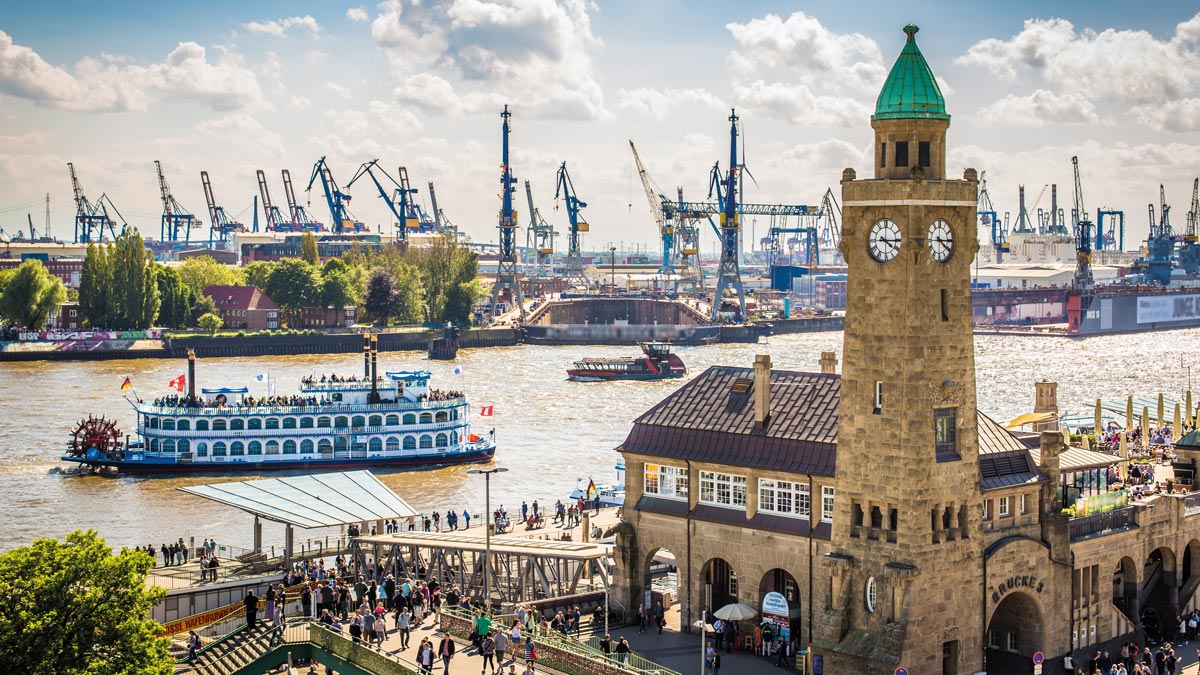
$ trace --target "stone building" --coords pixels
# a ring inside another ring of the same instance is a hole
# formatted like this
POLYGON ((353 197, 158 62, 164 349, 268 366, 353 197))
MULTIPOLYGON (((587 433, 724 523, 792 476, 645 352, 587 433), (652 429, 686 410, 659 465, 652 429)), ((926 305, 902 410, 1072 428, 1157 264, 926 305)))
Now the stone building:
MULTIPOLYGON (((808 672, 887 674, 902 668, 915 674, 1032 673, 1035 652, 1046 656, 1042 673, 1061 673, 1064 655, 1073 650, 1080 665, 1101 647, 1119 656, 1122 640, 1138 640, 1175 623, 1180 612, 1194 606, 1200 570, 1200 495, 1159 495, 1125 504, 1126 494, 1108 486, 1120 457, 1065 445, 1062 432, 1045 429, 1030 445, 977 410, 970 277, 976 250, 977 172, 967 168, 959 180, 947 177, 945 159, 949 115, 935 80, 915 42, 917 27, 909 25, 904 47, 876 103, 874 177, 860 180, 852 168, 842 174, 842 253, 848 266, 843 369, 838 376, 833 354, 822 354, 820 373, 773 371, 765 354, 749 368, 711 367, 639 417, 620 449, 627 463, 625 525, 618 539, 618 593, 626 607, 678 598, 683 626, 735 600, 761 609, 770 592, 786 599, 784 627, 798 647, 809 647, 808 672), (677 590, 653 584, 664 564, 676 568, 677 590), (1091 516, 1064 510, 1082 497, 1099 506, 1091 516)), ((1037 385, 1039 410, 1057 411, 1053 382, 1037 385)), ((1199 449, 1180 453, 1194 465, 1199 449)))

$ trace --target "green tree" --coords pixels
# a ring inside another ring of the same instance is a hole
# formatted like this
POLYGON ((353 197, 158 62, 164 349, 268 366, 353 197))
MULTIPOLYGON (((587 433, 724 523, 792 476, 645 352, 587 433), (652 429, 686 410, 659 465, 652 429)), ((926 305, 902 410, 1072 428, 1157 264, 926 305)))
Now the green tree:
POLYGON ((321 281, 320 302, 323 306, 340 308, 357 305, 360 300, 360 287, 351 268, 341 260, 336 258, 328 260, 321 273, 321 281))
POLYGON ((199 317, 208 313, 217 314, 217 309, 214 299, 204 294, 194 298, 190 313, 190 319, 188 325, 193 326, 197 326, 199 317))
POLYGON ((475 304, 485 297, 486 293, 478 279, 459 283, 446 292, 442 313, 442 320, 452 322, 456 325, 465 327, 470 325, 475 304))
POLYGON ((206 313, 197 318, 197 325, 210 335, 215 335, 218 330, 223 326, 223 320, 217 315, 213 313, 206 313))
POLYGON ((112 287, 113 280, 108 247, 102 244, 98 246, 93 242, 88 244, 81 274, 79 292, 80 311, 89 326, 96 328, 110 328, 115 317, 112 287))
POLYGON ((395 279, 391 272, 384 268, 375 268, 372 272, 367 283, 367 288, 363 302, 363 308, 368 318, 378 326, 387 326, 389 318, 396 313, 397 296, 395 290, 395 279))
POLYGON ((252 285, 264 290, 276 263, 269 261, 254 261, 244 266, 242 272, 244 279, 246 285, 252 285))
POLYGON ((44 326, 49 316, 59 308, 66 300, 67 292, 61 281, 49 272, 39 260, 27 260, 19 266, 0 296, 0 315, 23 327, 31 329, 39 329, 44 326))
POLYGON ((413 261, 419 269, 424 290, 426 320, 440 323, 449 320, 459 323, 468 319, 473 301, 471 287, 459 288, 463 284, 467 284, 477 278, 478 258, 475 254, 448 235, 433 239, 427 246, 409 250, 413 261), (454 312, 447 312, 447 305, 452 299, 455 305, 454 312), (465 311, 462 306, 467 303, 465 311))
POLYGON ((195 303, 195 297, 191 290, 184 285, 178 270, 160 265, 156 265, 157 284, 160 298, 159 314, 156 323, 164 327, 176 329, 183 328, 191 323, 191 313, 192 307, 195 303))
POLYGON ((425 290, 422 284, 421 275, 416 267, 407 263, 400 263, 397 267, 395 274, 395 293, 396 297, 395 316, 397 323, 419 323, 424 320, 425 298, 425 290))
POLYGON ((305 231, 302 236, 302 240, 301 259, 314 266, 320 266, 319 253, 316 239, 311 231, 305 231))
POLYGON ((123 550, 117 555, 92 531, 70 533, 64 542, 49 538, 37 539, 31 545, 14 549, 0 556, 0 591, 6 602, 5 612, 0 612, 0 660, 6 672, 39 675, 169 675, 175 668, 168 651, 169 639, 158 635, 160 625, 148 617, 151 609, 165 598, 165 591, 145 585, 146 576, 154 561, 141 550, 123 550))
POLYGON ((16 269, 8 269, 6 270, 0 270, 0 293, 2 293, 4 289, 16 274, 16 269))
POLYGON ((200 256, 184 260, 178 268, 184 283, 197 296, 204 294, 204 289, 211 285, 243 285, 242 276, 238 270, 216 262, 211 256, 200 256))
POLYGON ((143 239, 136 228, 126 228, 111 245, 108 256, 112 275, 112 291, 114 310, 113 328, 141 330, 151 327, 157 315, 160 302, 155 265, 152 256, 145 246, 143 239))
POLYGON ((291 258, 278 261, 268 281, 266 292, 280 307, 287 315, 295 316, 303 307, 316 306, 320 302, 321 286, 321 279, 317 268, 304 260, 291 258))

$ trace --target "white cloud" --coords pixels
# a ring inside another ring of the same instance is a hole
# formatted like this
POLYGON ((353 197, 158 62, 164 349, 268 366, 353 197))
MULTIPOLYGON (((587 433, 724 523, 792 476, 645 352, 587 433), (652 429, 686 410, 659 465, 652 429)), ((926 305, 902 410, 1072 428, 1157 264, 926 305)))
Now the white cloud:
POLYGON ((318 37, 323 29, 312 15, 306 15, 302 17, 297 16, 285 18, 280 20, 271 20, 263 22, 252 21, 244 24, 244 28, 251 33, 265 34, 280 37, 285 37, 287 32, 293 28, 307 29, 313 37, 318 37))
POLYGON ((1134 107, 1131 112, 1134 117, 1147 126, 1160 131, 1183 132, 1191 132, 1200 131, 1200 98, 1186 98, 1160 102, 1148 105, 1134 107))
POLYGON ((376 137, 384 133, 395 136, 410 136, 422 128, 422 123, 413 111, 400 103, 371 100, 364 109, 347 109, 327 111, 326 115, 342 135, 352 138, 376 137))
POLYGON ((395 88, 394 93, 397 98, 413 103, 428 111, 438 113, 446 113, 455 112, 462 106, 462 102, 450 83, 444 79, 431 73, 421 73, 405 79, 403 83, 395 88))
POLYGON ((1064 19, 1031 19, 1026 21, 1021 32, 1007 40, 989 38, 976 43, 954 61, 959 64, 981 66, 1003 79, 1016 80, 1021 73, 1028 71, 1040 76, 1041 80, 1065 93, 1087 96, 1091 99, 1112 96, 1132 104, 1181 96, 1193 91, 1200 82, 1200 54, 1197 43, 1200 33, 1200 13, 1187 21, 1180 23, 1171 39, 1160 40, 1147 31, 1106 29, 1099 33, 1089 28, 1078 31, 1072 23, 1064 19))
POLYGON ((354 7, 347 9, 346 14, 347 19, 356 22, 364 22, 368 20, 368 14, 365 8, 361 7, 354 7))
POLYGON ((745 85, 734 84, 734 99, 739 109, 751 114, 765 115, 797 125, 850 127, 862 125, 870 114, 870 106, 858 99, 814 94, 809 87, 778 82, 769 82, 759 79, 745 85))
POLYGON ((286 145, 280 135, 266 127, 256 118, 244 112, 233 112, 220 117, 200 122, 196 128, 199 133, 215 140, 224 148, 236 148, 242 153, 262 161, 263 156, 281 160, 286 156, 286 145))
POLYGON ((1044 89, 1039 89, 1027 96, 1008 95, 979 111, 977 115, 982 121, 992 124, 1008 124, 1028 127, 1039 126, 1094 123, 1100 119, 1092 101, 1082 96, 1069 94, 1061 96, 1044 89))
POLYGON ((349 87, 336 82, 326 82, 324 86, 336 95, 342 98, 350 98, 352 95, 352 89, 349 87))
POLYGON ((202 103, 215 110, 232 110, 250 106, 262 100, 262 91, 254 72, 247 68, 240 56, 226 50, 219 50, 220 58, 210 62, 205 48, 194 42, 182 42, 160 63, 148 66, 124 65, 111 60, 106 64, 97 59, 85 58, 79 61, 72 72, 48 63, 32 49, 14 43, 9 35, 0 30, 0 91, 49 107, 69 110, 118 112, 146 110, 154 101, 186 99, 202 103))
POLYGON ((622 110, 651 116, 661 121, 667 120, 674 111, 681 107, 688 109, 705 108, 715 110, 720 110, 726 107, 725 103, 711 92, 701 88, 682 89, 672 88, 661 89, 639 88, 630 90, 622 88, 618 92, 618 100, 617 107, 622 110))

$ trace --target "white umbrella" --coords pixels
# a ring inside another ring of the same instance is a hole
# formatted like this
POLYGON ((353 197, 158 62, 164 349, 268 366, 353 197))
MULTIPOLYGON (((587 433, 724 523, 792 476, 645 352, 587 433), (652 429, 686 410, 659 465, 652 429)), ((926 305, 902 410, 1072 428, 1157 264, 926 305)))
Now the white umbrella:
POLYGON ((728 621, 739 621, 753 618, 758 615, 758 611, 752 607, 742 603, 731 603, 717 610, 714 614, 717 618, 728 621))

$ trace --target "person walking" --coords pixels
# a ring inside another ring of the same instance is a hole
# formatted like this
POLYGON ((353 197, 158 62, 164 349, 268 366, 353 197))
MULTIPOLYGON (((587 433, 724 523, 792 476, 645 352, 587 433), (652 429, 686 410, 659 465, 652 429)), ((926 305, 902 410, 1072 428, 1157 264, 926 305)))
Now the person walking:
POLYGON ((536 660, 537 655, 535 646, 531 637, 526 636, 524 640, 524 658, 526 662, 526 669, 527 671, 531 669, 536 660))
POLYGON ((656 624, 658 628, 658 634, 662 634, 665 623, 665 611, 661 602, 656 603, 654 610, 654 616, 656 624))
POLYGON ((274 587, 268 585, 267 591, 265 596, 266 604, 265 602, 264 620, 268 625, 275 623, 275 613, 276 593, 274 587))
POLYGON ((300 595, 300 599, 302 611, 302 615, 306 618, 312 617, 312 593, 307 583, 301 590, 300 595))
POLYGON ((403 606, 398 617, 397 622, 401 643, 401 650, 406 650, 409 645, 409 638, 412 616, 408 608, 403 606))
POLYGON ((508 649, 509 643, 509 638, 507 633, 503 630, 499 630, 495 636, 494 641, 497 667, 502 668, 504 663, 505 655, 508 649))
POLYGON ((639 605, 638 613, 639 621, 639 634, 644 633, 647 625, 647 610, 644 603, 639 605))
POLYGON ((442 638, 438 648, 438 652, 444 664, 444 671, 448 674, 451 661, 455 652, 455 644, 448 634, 442 638))
POLYGON ((469 529, 470 525, 471 516, 468 510, 464 509, 463 514, 463 518, 465 522, 464 529, 469 529))
POLYGON ((484 637, 480 648, 480 652, 483 658, 483 664, 481 672, 486 674, 490 664, 491 671, 494 675, 496 671, 495 655, 496 649, 496 640, 490 635, 484 637))
POLYGON ((279 583, 276 592, 276 625, 282 624, 285 618, 285 611, 287 599, 287 593, 284 584, 279 583))
POLYGON ((189 665, 194 665, 196 660, 197 654, 201 646, 201 640, 198 634, 193 631, 189 631, 189 636, 187 644, 189 665))
POLYGON ((253 630, 256 625, 256 619, 258 603, 258 597, 254 594, 253 589, 249 589, 243 602, 246 613, 246 625, 249 630, 253 630))
POLYGON ((418 649, 418 662, 424 675, 429 675, 432 673, 434 658, 434 652, 432 644, 428 638, 424 638, 421 643, 418 649))
POLYGON ((621 637, 618 642, 615 648, 618 662, 624 664, 628 661, 631 650, 630 645, 624 637, 621 637))

